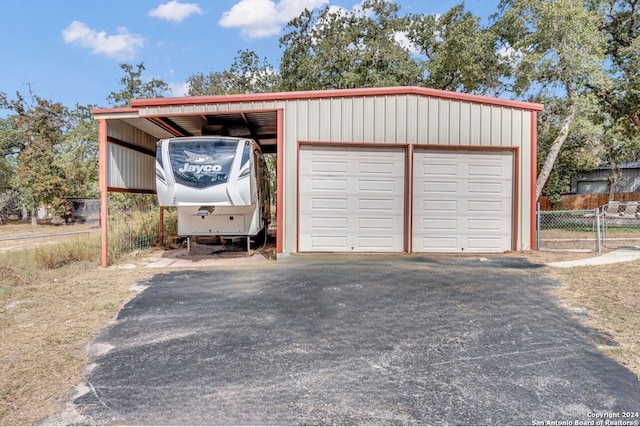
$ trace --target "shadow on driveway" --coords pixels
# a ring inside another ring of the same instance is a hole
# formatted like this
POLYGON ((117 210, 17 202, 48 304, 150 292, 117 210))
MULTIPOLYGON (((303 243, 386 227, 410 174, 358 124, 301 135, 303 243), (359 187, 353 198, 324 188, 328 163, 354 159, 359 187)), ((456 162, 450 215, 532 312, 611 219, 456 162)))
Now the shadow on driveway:
POLYGON ((603 356, 590 339, 590 332, 555 303, 548 290, 558 284, 544 277, 539 266, 517 258, 434 259, 417 257, 293 257, 289 260, 235 269, 180 271, 158 275, 146 283, 149 287, 122 310, 116 323, 94 342, 94 348, 111 348, 91 362, 96 363, 85 379, 88 392, 73 402, 87 424, 276 424, 280 425, 523 424, 551 421, 594 421, 594 414, 640 410, 640 382, 630 371, 603 356))

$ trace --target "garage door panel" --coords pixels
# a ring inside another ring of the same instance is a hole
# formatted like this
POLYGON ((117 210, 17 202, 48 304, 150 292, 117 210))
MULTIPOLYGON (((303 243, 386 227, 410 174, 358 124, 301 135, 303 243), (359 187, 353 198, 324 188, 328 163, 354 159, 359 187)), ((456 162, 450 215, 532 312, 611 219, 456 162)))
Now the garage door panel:
POLYGON ((379 237, 373 236, 367 237, 359 236, 357 242, 359 248, 364 251, 376 252, 381 251, 386 251, 389 247, 393 247, 396 242, 394 238, 389 236, 383 237, 379 237))
POLYGON ((359 166, 359 173, 362 174, 385 175, 392 175, 397 173, 393 164, 391 164, 387 161, 384 162, 380 161, 375 162, 369 161, 364 162, 360 162, 358 166, 359 166))
POLYGON ((419 245, 425 249, 424 252, 455 252, 455 250, 458 246, 458 241, 456 237, 443 237, 433 236, 428 238, 422 238, 421 241, 417 242, 419 245))
POLYGON ((448 152, 433 150, 416 150, 414 154, 414 183, 412 225, 413 223, 413 252, 500 252, 511 249, 513 204, 513 154, 509 152, 487 152, 465 151, 448 152), (426 172, 420 176, 420 171, 426 172))
POLYGON ((311 220, 312 226, 316 229, 332 229, 334 230, 343 229, 343 230, 347 228, 347 220, 343 217, 330 217, 324 216, 322 217, 313 217, 311 220))
POLYGON ((332 191, 338 190, 343 191, 347 191, 348 187, 348 183, 347 179, 325 178, 317 178, 310 181, 310 189, 313 191, 332 191))
POLYGON ((494 178, 500 179, 502 175, 503 171, 501 165, 470 164, 469 163, 467 173, 468 177, 473 179, 494 178))
POLYGON ((358 191, 362 192, 385 193, 393 193, 398 191, 398 187, 394 179, 383 180, 363 179, 358 179, 358 191))
POLYGON ((330 162, 328 161, 315 161, 311 163, 311 169, 313 172, 324 173, 329 173, 345 175, 348 170, 348 166, 346 161, 339 162, 335 161, 330 162))
POLYGON ((458 182, 447 180, 443 181, 434 179, 430 181, 423 181, 421 186, 419 186, 414 190, 426 195, 427 193, 434 194, 455 192, 458 191, 458 182), (437 182, 440 184, 436 187, 430 186, 432 182, 437 182))
POLYGON ((444 233, 457 230, 458 226, 458 219, 424 219, 422 223, 422 230, 429 230, 436 233, 440 231, 444 233))
POLYGON ((436 177, 439 179, 445 179, 458 176, 458 165, 454 164, 433 163, 431 164, 427 164, 422 167, 422 175, 426 177, 436 177))
POLYGON ((496 250, 494 249, 502 244, 502 240, 499 238, 494 238, 484 237, 480 238, 470 237, 467 240, 466 250, 469 252, 491 252, 496 250))
POLYGON ((402 198, 395 197, 391 199, 385 198, 358 198, 357 200, 358 206, 358 210, 366 212, 366 211, 381 212, 388 212, 392 213, 396 211, 397 205, 404 202, 402 198))
POLYGON ((319 251, 342 251, 347 245, 347 240, 346 236, 340 235, 334 235, 328 236, 317 235, 313 236, 308 236, 300 237, 300 244, 303 244, 315 247, 319 251))
POLYGON ((304 146, 300 148, 299 195, 299 238, 298 243, 300 251, 364 252, 399 252, 404 250, 404 230, 405 148, 343 147, 331 146, 320 149, 304 146), (324 164, 340 158, 348 166, 339 170, 340 175, 332 168, 324 164), (315 169, 303 167, 317 162, 321 167, 315 169))
POLYGON ((499 182, 485 182, 475 181, 468 183, 468 192, 472 195, 474 194, 485 195, 493 197, 501 197, 504 193, 504 185, 499 182))
POLYGON ((344 198, 337 198, 321 197, 311 196, 301 201, 301 208, 308 210, 326 210, 337 211, 335 210, 344 211, 347 209, 347 200, 344 198))
POLYGON ((454 214, 458 213, 458 201, 452 200, 442 200, 442 195, 436 195, 426 194, 421 200, 422 211, 429 211, 445 213, 454 214))
POLYGON ((468 219, 468 229, 470 232, 477 231, 483 232, 487 230, 493 230, 500 229, 501 225, 501 221, 498 219, 468 219))

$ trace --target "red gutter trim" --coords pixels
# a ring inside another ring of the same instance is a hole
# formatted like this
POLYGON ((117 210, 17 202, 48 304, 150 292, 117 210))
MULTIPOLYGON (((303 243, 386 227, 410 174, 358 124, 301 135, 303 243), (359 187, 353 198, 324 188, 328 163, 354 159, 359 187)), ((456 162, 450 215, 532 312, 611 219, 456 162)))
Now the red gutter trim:
POLYGON ((108 267, 108 188, 107 184, 108 174, 107 141, 107 121, 102 119, 98 123, 98 140, 99 148, 98 157, 100 201, 101 248, 101 267, 104 268, 108 267))
POLYGON ((128 107, 114 107, 112 108, 100 108, 92 109, 91 112, 94 115, 114 113, 134 113, 139 111, 139 109, 138 108, 128 107))
POLYGON ((284 111, 281 109, 277 109, 277 119, 276 142, 277 146, 276 151, 276 178, 277 182, 276 197, 276 253, 278 254, 283 253, 284 221, 284 177, 285 169, 284 128, 284 111))
MULTIPOLYGON (((507 107, 535 111, 542 111, 543 105, 541 104, 497 98, 421 87, 410 86, 405 87, 370 88, 287 92, 206 96, 157 98, 151 99, 131 99, 131 107, 135 108, 168 106, 177 105, 211 104, 237 102, 268 101, 281 101, 305 99, 315 99, 361 96, 408 95, 419 95, 507 107)), ((95 113, 120 112, 124 110, 94 110, 95 113)))
POLYGON ((530 191, 530 248, 533 250, 538 250, 537 243, 537 199, 536 195, 537 171, 537 113, 533 110, 531 113, 531 146, 530 150, 531 154, 530 191))

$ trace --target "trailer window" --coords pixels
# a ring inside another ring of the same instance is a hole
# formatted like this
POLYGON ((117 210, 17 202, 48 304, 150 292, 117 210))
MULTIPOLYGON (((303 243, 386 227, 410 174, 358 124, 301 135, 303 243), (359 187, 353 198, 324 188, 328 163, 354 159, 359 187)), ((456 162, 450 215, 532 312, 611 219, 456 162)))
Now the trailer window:
POLYGON ((169 148, 169 154, 174 175, 176 182, 190 187, 203 188, 225 183, 228 181, 230 171, 236 154, 237 142, 220 140, 205 140, 191 139, 187 141, 172 141, 169 148))

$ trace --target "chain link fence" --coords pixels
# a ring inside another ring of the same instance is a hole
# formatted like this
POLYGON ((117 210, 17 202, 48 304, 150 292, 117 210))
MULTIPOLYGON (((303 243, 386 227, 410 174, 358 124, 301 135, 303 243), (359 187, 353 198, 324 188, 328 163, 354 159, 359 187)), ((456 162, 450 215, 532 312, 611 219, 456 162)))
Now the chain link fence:
POLYGON ((537 231, 537 246, 539 250, 549 251, 597 252, 601 251, 602 227, 600 223, 601 217, 598 209, 592 210, 576 210, 538 211, 537 231))
POLYGON ((604 209, 601 217, 603 218, 602 225, 602 235, 603 247, 607 249, 632 248, 640 247, 640 218, 634 215, 618 214, 610 214, 610 210, 604 209))
POLYGON ((163 237, 164 241, 160 241, 160 211, 157 205, 148 202, 149 196, 141 195, 128 195, 128 201, 134 200, 133 207, 125 206, 123 209, 121 200, 109 199, 108 242, 108 256, 110 261, 118 258, 125 254, 131 253, 138 250, 143 250, 151 247, 164 245, 169 237, 176 234, 177 224, 177 218, 174 210, 165 208, 163 222, 163 237))
POLYGON ((640 247, 640 215, 628 216, 613 214, 609 204, 592 210, 570 210, 538 211, 537 222, 537 246, 539 250, 546 251, 601 252, 604 248, 608 250, 635 247, 640 247))

